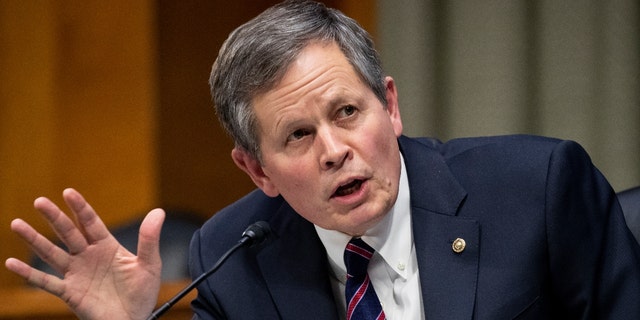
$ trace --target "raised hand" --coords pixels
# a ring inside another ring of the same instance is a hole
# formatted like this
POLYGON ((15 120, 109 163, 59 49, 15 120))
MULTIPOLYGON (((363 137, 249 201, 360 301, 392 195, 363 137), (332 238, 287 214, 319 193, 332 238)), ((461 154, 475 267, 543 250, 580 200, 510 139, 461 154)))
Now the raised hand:
POLYGON ((47 220, 58 237, 67 247, 67 252, 54 244, 20 218, 11 222, 11 229, 27 242, 33 251, 59 273, 64 275, 62 279, 35 269, 18 259, 10 258, 5 262, 7 268, 26 279, 30 283, 59 297, 82 319, 146 319, 155 306, 161 282, 161 263, 159 251, 160 232, 165 215, 162 209, 154 209, 148 213, 140 226, 137 256, 128 251, 113 237, 97 214, 79 193, 71 188, 63 191, 63 199, 75 217, 76 224, 48 198, 39 198, 34 201, 34 206, 47 220))

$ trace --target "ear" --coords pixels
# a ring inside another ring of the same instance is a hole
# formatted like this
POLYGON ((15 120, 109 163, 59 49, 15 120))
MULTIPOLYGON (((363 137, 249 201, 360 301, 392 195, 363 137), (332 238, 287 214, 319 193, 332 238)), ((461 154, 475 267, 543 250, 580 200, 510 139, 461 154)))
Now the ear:
POLYGON ((275 197, 279 195, 279 193, 271 181, 269 177, 265 174, 259 161, 245 150, 241 148, 236 147, 231 151, 231 156, 236 165, 248 175, 256 185, 259 188, 266 194, 271 197, 275 197))
POLYGON ((395 85, 395 82, 392 77, 386 76, 385 81, 386 91, 387 109, 396 137, 398 137, 402 134, 403 128, 401 117, 399 109, 398 96, 397 89, 395 85))

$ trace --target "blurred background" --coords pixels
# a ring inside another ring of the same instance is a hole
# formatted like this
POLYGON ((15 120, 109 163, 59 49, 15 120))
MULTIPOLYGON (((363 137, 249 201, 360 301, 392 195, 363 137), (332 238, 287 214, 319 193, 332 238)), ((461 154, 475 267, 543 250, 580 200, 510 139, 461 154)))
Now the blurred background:
MULTIPOLYGON (((107 1, 1 0, 0 5, 0 229, 0 257, 31 259, 27 247, 9 231, 10 221, 18 216, 52 236, 32 207, 33 198, 44 194, 62 206, 60 195, 64 187, 74 187, 83 193, 109 226, 122 231, 135 224, 149 210, 158 206, 180 214, 197 224, 255 187, 234 165, 229 156, 232 144, 215 119, 207 84, 208 74, 221 44, 231 30, 278 1, 222 0, 167 1, 163 0, 107 1)), ((333 0, 325 2, 359 21, 375 38, 387 73, 397 80, 406 135, 432 135, 444 140, 467 136, 530 133, 575 140, 583 145, 617 191, 640 184, 640 5, 636 0, 514 1, 333 0)), ((62 302, 26 287, 21 279, 0 268, 0 296, 15 303, 0 304, 0 319, 65 319, 70 317, 62 302)), ((162 302, 178 291, 183 282, 171 280, 163 288, 162 302)), ((177 307, 173 319, 190 319, 187 303, 177 307)))
POLYGON ((423 1, 419 0, 391 1, 380 0, 377 4, 377 38, 387 71, 397 78, 404 120, 410 135, 433 135, 445 140, 463 136, 527 133, 576 140, 590 153, 594 162, 609 179, 615 189, 620 190, 640 184, 640 2, 635 0, 521 1, 423 1))

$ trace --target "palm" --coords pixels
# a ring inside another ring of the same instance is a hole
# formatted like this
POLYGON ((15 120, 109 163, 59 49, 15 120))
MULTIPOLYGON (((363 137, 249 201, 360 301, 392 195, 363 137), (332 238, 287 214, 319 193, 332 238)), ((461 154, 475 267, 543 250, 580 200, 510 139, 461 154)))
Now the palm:
POLYGON ((137 257, 129 252, 111 238, 100 243, 93 244, 81 255, 75 256, 70 268, 65 275, 65 292, 59 297, 64 301, 82 318, 93 319, 103 319, 114 318, 118 319, 135 318, 144 318, 149 312, 139 313, 143 310, 153 308, 153 304, 145 308, 141 308, 141 304, 145 302, 141 297, 145 292, 156 276, 141 267, 137 261, 137 257), (104 299, 104 297, 115 297, 112 299, 104 299), (97 309, 96 306, 103 306, 97 309), (92 266, 88 268, 82 266, 92 266))
POLYGON ((165 215, 161 210, 153 210, 145 219, 140 229, 138 256, 134 255, 118 243, 92 209, 75 190, 65 190, 65 200, 77 218, 77 226, 49 200, 42 198, 36 200, 35 205, 47 219, 58 236, 69 248, 67 252, 54 245, 23 221, 15 220, 12 224, 12 229, 25 239, 36 253, 57 271, 65 276, 61 279, 38 271, 15 259, 7 259, 7 267, 25 278, 31 283, 61 298, 82 319, 145 319, 153 309, 159 289, 161 265, 158 246, 160 229, 165 215))

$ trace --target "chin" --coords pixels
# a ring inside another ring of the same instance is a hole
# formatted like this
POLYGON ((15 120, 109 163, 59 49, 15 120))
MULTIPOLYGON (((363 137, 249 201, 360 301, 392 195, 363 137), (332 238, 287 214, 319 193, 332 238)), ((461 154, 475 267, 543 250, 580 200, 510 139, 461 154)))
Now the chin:
POLYGON ((352 221, 350 221, 350 229, 349 227, 350 232, 344 232, 353 236, 360 236, 364 234, 368 230, 372 228, 378 224, 383 218, 384 214, 379 215, 371 217, 367 217, 363 219, 352 221))

